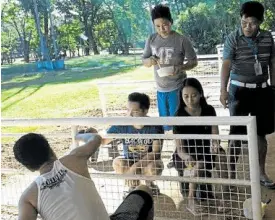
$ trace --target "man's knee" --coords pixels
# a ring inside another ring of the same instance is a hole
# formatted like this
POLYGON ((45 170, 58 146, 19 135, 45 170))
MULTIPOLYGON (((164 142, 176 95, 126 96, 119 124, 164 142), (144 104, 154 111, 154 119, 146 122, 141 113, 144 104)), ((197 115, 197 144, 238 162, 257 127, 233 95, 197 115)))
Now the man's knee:
POLYGON ((163 164, 162 160, 157 160, 149 163, 144 171, 144 174, 147 175, 161 175, 164 168, 164 164, 163 164))
POLYGON ((122 174, 123 173, 127 171, 131 165, 131 161, 120 157, 118 157, 114 159, 113 163, 113 167, 116 173, 122 174))

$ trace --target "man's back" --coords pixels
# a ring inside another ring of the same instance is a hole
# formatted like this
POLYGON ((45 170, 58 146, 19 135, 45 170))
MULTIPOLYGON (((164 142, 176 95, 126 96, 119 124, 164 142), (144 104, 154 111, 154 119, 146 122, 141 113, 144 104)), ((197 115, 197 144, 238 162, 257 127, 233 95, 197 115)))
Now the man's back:
POLYGON ((58 160, 56 160, 51 171, 40 176, 35 181, 38 189, 37 204, 37 211, 39 212, 43 219, 55 220, 64 219, 68 220, 83 219, 92 219, 99 220, 109 219, 108 215, 105 208, 92 180, 82 176, 72 171, 66 167, 58 160), (98 211, 102 209, 102 213, 98 211))
MULTIPOLYGON (((58 160, 54 152, 50 146, 46 138, 41 134, 30 133, 23 136, 17 140, 13 148, 15 157, 18 161, 31 171, 35 171, 39 170, 40 176, 25 190, 20 199, 19 204, 19 220, 36 220, 38 213, 46 220, 87 220, 105 220, 110 219, 107 212, 93 182, 90 177, 87 165, 87 161, 96 151, 102 142, 102 138, 96 134, 80 134, 76 135, 76 140, 84 142, 85 144, 72 150, 69 155, 67 155, 58 160)), ((111 218, 112 219, 130 219, 129 216, 133 219, 148 219, 140 216, 148 216, 153 205, 153 201, 151 195, 152 193, 148 187, 143 187, 132 193, 128 200, 121 205, 111 218), (137 202, 139 199, 143 205, 131 207, 132 201, 137 202)))

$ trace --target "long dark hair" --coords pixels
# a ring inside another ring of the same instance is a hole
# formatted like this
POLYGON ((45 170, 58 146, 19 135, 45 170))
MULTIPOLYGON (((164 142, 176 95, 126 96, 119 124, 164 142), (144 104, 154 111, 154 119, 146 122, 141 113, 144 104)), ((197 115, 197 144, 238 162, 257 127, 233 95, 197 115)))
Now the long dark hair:
POLYGON ((182 95, 182 91, 185 87, 189 86, 194 88, 198 91, 201 96, 200 101, 200 106, 203 107, 208 105, 204 96, 204 92, 201 83, 195 78, 186 78, 183 82, 182 86, 179 90, 179 97, 178 95, 179 100, 179 104, 176 111, 175 116, 180 116, 182 112, 183 112, 186 105, 183 100, 182 95))

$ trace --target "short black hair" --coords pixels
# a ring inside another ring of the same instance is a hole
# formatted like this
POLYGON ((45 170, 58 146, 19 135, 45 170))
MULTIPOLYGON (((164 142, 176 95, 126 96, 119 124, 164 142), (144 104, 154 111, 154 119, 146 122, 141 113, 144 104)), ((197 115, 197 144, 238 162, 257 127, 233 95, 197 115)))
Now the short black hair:
POLYGON ((134 92, 134 93, 129 94, 128 99, 128 101, 133 102, 138 102, 140 106, 140 108, 144 110, 148 110, 150 106, 150 100, 149 96, 143 93, 134 92))
POLYGON ((258 19, 258 20, 262 22, 264 19, 264 7, 260 2, 254 1, 249 1, 244 3, 243 3, 241 7, 240 14, 241 18, 244 14, 245 17, 254 17, 258 19))
POLYGON ((173 21, 170 11, 169 7, 161 4, 160 4, 158 5, 157 5, 152 9, 151 14, 152 21, 154 22, 155 19, 162 18, 169 20, 172 24, 173 22, 173 21))
POLYGON ((55 155, 49 144, 47 140, 43 135, 34 133, 28 133, 17 140, 13 148, 14 155, 17 161, 28 168, 29 169, 33 170, 37 170, 46 162, 50 160, 53 155, 55 155))

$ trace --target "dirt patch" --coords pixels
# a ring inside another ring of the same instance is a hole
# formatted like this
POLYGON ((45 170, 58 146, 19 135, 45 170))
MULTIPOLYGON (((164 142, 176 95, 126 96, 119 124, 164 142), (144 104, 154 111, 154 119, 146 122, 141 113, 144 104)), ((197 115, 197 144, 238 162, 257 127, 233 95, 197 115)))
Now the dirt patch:
MULTIPOLYGON (((8 169, 25 170, 14 158, 13 153, 13 143, 2 144, 2 158, 1 163, 2 169, 8 169)), ((268 146, 267 167, 267 171, 271 179, 275 180, 275 165, 273 162, 275 154, 275 133, 268 136, 268 146)), ((49 142, 53 149, 56 153, 58 157, 60 157, 67 153, 70 150, 71 140, 70 138, 48 138, 49 142)), ((275 192, 267 189, 262 187, 262 199, 271 198, 272 201, 266 210, 266 218, 264 219, 270 220, 274 219, 275 213, 274 207, 275 203, 275 192)), ((18 212, 16 207, 6 206, 2 206, 1 209, 2 215, 1 219, 13 220, 17 219, 18 212)), ((82 117, 90 117, 94 116, 101 117, 102 115, 101 110, 89 110, 84 113, 82 117)), ((60 132, 61 133, 71 133, 71 127, 63 127, 59 126, 50 132, 52 134, 60 132)), ((10 174, 1 174, 2 186, 9 184, 10 179, 12 179, 10 174)), ((230 216, 237 216, 241 214, 241 209, 238 209, 235 214, 233 211, 230 216)), ((246 192, 246 189, 242 189, 236 196, 236 197, 245 192, 248 194, 251 194, 246 192)), ((242 204, 235 204, 234 206, 238 207, 242 207, 242 204)), ((102 127, 96 126, 96 129, 102 129, 102 127)), ((168 210, 163 210, 165 216, 168 210)), ((79 128, 82 129, 88 128, 88 126, 83 127, 79 128)), ((237 201, 240 199, 232 199, 237 201)), ((162 210, 161 208, 157 210, 162 210)), ((231 196, 233 195, 231 192, 231 196)), ((186 210, 183 211, 186 212, 186 210)))
POLYGON ((1 219, 4 220, 17 220, 18 218, 18 211, 17 207, 13 206, 5 206, 1 205, 1 219))
MULTIPOLYGON (((21 165, 15 160, 13 152, 13 146, 16 139, 15 138, 13 142, 6 143, 2 143, 1 154, 2 154, 1 159, 1 168, 4 169, 9 169, 24 170, 23 166, 21 165)), ((50 137, 50 138, 45 135, 48 140, 50 145, 53 149, 59 158, 60 157, 62 156, 70 150, 71 143, 71 138, 54 138, 50 137)), ((65 133, 71 134, 71 127, 59 126, 57 126, 51 130, 48 134, 65 133)), ((101 109, 94 109, 83 112, 82 117, 102 117, 102 113, 101 109)), ((92 126, 99 130, 101 129, 105 129, 107 127, 97 126, 92 126)), ((90 126, 80 126, 79 129, 86 129, 90 126)), ((44 133, 44 130, 39 131, 39 130, 34 131, 39 134, 39 132, 44 133)))

